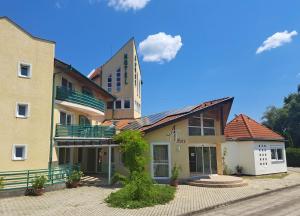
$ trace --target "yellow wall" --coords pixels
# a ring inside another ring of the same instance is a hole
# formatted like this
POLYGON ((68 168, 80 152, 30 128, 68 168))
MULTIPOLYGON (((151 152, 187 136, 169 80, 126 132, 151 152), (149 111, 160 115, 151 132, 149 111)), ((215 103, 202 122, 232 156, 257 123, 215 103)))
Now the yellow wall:
MULTIPOLYGON (((125 99, 131 99, 131 109, 120 109, 114 110, 114 115, 112 118, 112 113, 113 112, 109 111, 105 114, 107 119, 115 118, 113 119, 132 118, 139 118, 141 115, 141 113, 134 110, 135 100, 141 105, 141 96, 137 94, 137 87, 134 82, 134 68, 135 68, 134 64, 135 60, 134 59, 137 54, 134 42, 133 38, 125 45, 108 61, 102 66, 102 73, 101 78, 96 79, 95 82, 99 83, 107 91, 107 79, 110 74, 112 75, 112 90, 111 94, 113 94, 118 99, 124 100, 125 99), (121 91, 116 93, 116 72, 119 67, 121 70, 121 91), (128 82, 126 86, 125 82, 124 55, 124 54, 127 53, 128 57, 127 80, 128 82)), ((136 71, 139 83, 141 81, 141 74, 139 66, 138 58, 137 57, 136 66, 136 71)))
MULTIPOLYGON (((189 146, 193 146, 203 144, 215 144, 217 153, 217 162, 218 174, 222 174, 222 170, 223 170, 222 166, 221 151, 221 143, 225 141, 224 136, 220 134, 221 129, 220 128, 220 123, 219 116, 217 110, 215 112, 216 119, 215 122, 215 126, 216 136, 189 136, 188 131, 188 119, 182 120, 177 122, 145 134, 145 139, 150 143, 148 144, 159 143, 170 144, 171 154, 171 166, 172 168, 175 164, 181 168, 180 174, 180 178, 186 178, 190 177, 189 164, 189 154, 188 150, 189 146), (180 143, 174 140, 174 136, 168 136, 174 126, 175 126, 177 137, 182 140, 185 140, 185 143, 180 143)), ((151 170, 151 162, 148 169, 151 170)), ((149 153, 151 158, 153 156, 149 153)))
POLYGON ((1 104, 0 109, 1 113, 0 118, 0 137, 1 141, 0 162, 0 171, 11 170, 18 170, 42 168, 47 168, 49 155, 51 116, 52 79, 55 43, 53 43, 32 38, 5 18, 1 18, 0 22, 0 79, 1 83, 0 88, 0 94, 1 104), (12 161, 12 144, 27 144, 28 150, 27 159, 23 161, 12 161), (30 109, 30 116, 26 119, 16 118, 16 102, 24 102, 29 103, 30 109), (18 68, 19 62, 28 63, 32 65, 32 78, 18 78, 18 68))

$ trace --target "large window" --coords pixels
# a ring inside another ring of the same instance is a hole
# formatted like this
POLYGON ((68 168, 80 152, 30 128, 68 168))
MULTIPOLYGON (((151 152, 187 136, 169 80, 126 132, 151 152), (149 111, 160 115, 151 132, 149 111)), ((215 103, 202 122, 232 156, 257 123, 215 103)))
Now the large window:
POLYGON ((121 69, 119 68, 116 72, 116 92, 120 92, 121 90, 121 69))
POLYGON ((61 111, 60 114, 60 124, 65 125, 71 125, 72 123, 72 115, 68 113, 61 111))
POLYGON ((156 178, 169 178, 170 168, 169 148, 169 145, 167 144, 153 144, 152 147, 152 158, 153 162, 152 163, 153 177, 156 178))
POLYGON ((58 160, 59 165, 67 164, 70 163, 70 148, 59 148, 59 162, 58 160))
POLYGON ((66 79, 64 78, 62 78, 62 87, 63 87, 69 90, 73 90, 73 84, 66 79))
POLYGON ((210 136, 208 135, 214 136, 215 134, 215 121, 213 118, 209 118, 202 115, 204 114, 201 114, 197 116, 190 117, 188 121, 189 126, 188 127, 190 136, 210 136))
POLYGON ((15 144, 13 145, 12 154, 12 160, 23 160, 27 159, 27 145, 23 144, 15 144))
POLYGON ((115 100, 115 109, 121 109, 122 107, 122 101, 121 100, 117 100, 116 102, 115 100))
POLYGON ((124 102, 124 107, 125 109, 129 109, 131 107, 130 103, 130 99, 125 99, 124 102))
POLYGON ((112 91, 112 75, 110 74, 107 79, 107 90, 110 94, 112 91))
POLYGON ((272 161, 281 161, 285 160, 283 158, 283 149, 279 147, 271 147, 271 157, 272 161))

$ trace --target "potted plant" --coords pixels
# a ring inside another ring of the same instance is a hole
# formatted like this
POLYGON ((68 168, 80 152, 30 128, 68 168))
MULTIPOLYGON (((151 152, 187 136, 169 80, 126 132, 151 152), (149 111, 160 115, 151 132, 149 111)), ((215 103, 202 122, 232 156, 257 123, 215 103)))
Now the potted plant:
POLYGON ((74 170, 72 173, 67 176, 67 180, 66 185, 68 188, 77 188, 80 182, 82 175, 83 177, 83 173, 82 171, 74 170))
POLYGON ((237 165, 236 168, 236 174, 237 176, 241 176, 242 175, 243 167, 239 165, 237 165))
POLYGON ((171 178, 170 185, 174 187, 177 187, 179 182, 178 180, 179 172, 179 167, 175 165, 172 169, 171 174, 171 178))
POLYGON ((47 177, 45 175, 41 175, 39 176, 35 176, 32 182, 33 194, 37 196, 39 196, 43 194, 45 190, 44 187, 44 186, 47 181, 47 177))

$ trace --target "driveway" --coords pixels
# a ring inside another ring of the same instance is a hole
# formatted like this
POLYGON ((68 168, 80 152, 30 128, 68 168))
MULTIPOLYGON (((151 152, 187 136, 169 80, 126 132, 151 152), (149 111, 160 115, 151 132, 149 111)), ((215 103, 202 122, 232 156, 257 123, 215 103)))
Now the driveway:
MULTIPOLYGON (((35 215, 39 216, 44 215, 70 215, 74 216, 78 215, 129 216, 151 216, 180 215, 218 205, 243 198, 262 193, 272 190, 298 184, 300 183, 300 173, 292 172, 283 179, 248 179, 249 185, 245 187, 235 188, 206 188, 184 185, 180 185, 177 190, 175 199, 165 205, 159 205, 135 210, 112 208, 107 205, 104 200, 110 193, 117 190, 112 188, 94 187, 82 187, 74 189, 67 189, 45 193, 43 196, 35 197, 24 196, 0 199, 0 215, 11 216, 22 215, 35 215)), ((268 206, 268 201, 263 203, 268 206)))
POLYGON ((299 208, 300 210, 300 186, 295 188, 289 189, 278 192, 270 193, 272 194, 265 195, 252 199, 240 202, 224 207, 220 208, 207 212, 197 215, 214 216, 250 216, 254 215, 259 216, 267 215, 278 216, 293 216, 300 215, 299 208))

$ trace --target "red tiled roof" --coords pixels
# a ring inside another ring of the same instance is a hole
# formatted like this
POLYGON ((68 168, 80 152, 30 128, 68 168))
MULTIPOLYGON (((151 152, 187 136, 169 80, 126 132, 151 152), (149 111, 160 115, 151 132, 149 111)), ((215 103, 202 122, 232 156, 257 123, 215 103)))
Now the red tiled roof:
POLYGON ((239 114, 241 115, 236 116, 233 120, 226 125, 225 130, 225 134, 226 138, 236 140, 284 140, 284 138, 270 129, 260 124, 254 120, 247 116, 243 114, 239 114))
MULTIPOLYGON (((227 98, 216 99, 218 100, 207 101, 198 105, 196 105, 193 109, 186 113, 180 113, 173 115, 169 115, 150 125, 146 125, 140 128, 138 128, 142 131, 146 131, 160 126, 164 124, 168 124, 170 122, 175 121, 175 120, 188 115, 195 112, 202 110, 206 108, 212 107, 216 105, 226 101, 233 100, 233 98, 231 97, 225 97, 227 98)), ((232 104, 232 101, 231 102, 232 104)))
POLYGON ((133 121, 135 120, 133 119, 121 119, 117 120, 105 120, 102 124, 102 125, 107 126, 109 126, 113 124, 115 125, 116 129, 121 130, 126 126, 133 121))

